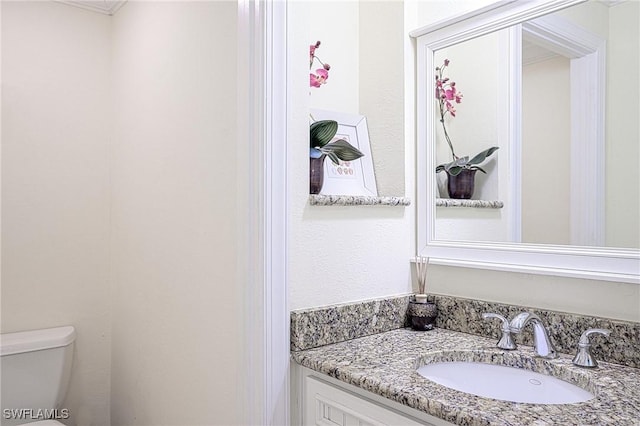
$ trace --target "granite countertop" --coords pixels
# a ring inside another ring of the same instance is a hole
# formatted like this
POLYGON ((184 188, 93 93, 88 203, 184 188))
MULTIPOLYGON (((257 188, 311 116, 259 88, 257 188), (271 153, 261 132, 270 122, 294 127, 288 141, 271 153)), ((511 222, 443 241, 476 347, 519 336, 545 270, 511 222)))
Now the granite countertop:
POLYGON ((536 357, 531 347, 520 345, 517 351, 505 351, 497 348, 493 339, 438 328, 427 332, 400 329, 307 350, 292 352, 292 358, 301 365, 455 424, 464 425, 640 425, 640 369, 600 361, 597 369, 585 369, 571 365, 572 356, 563 354, 553 361, 536 357), (423 378, 415 371, 419 366, 436 361, 474 361, 516 366, 562 378, 594 393, 596 398, 586 402, 560 405, 545 405, 507 402, 481 397, 451 389, 423 378))

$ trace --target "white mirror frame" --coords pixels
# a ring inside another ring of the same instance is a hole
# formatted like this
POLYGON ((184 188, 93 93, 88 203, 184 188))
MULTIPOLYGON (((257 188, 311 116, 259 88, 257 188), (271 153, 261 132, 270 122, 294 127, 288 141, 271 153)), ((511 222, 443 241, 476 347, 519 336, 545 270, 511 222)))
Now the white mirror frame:
MULTIPOLYGON (((454 266, 580 278, 640 284, 640 251, 636 249, 508 243, 435 240, 436 195, 435 152, 435 120, 426 118, 435 117, 434 86, 434 51, 533 19, 583 2, 585 0, 543 0, 517 1, 501 1, 478 10, 413 31, 409 34, 416 39, 417 59, 416 91, 417 155, 416 189, 417 227, 417 255, 430 257, 430 263, 454 266)), ((517 118, 511 117, 512 122, 517 122, 517 118)), ((512 128, 511 135, 518 130, 512 128)))

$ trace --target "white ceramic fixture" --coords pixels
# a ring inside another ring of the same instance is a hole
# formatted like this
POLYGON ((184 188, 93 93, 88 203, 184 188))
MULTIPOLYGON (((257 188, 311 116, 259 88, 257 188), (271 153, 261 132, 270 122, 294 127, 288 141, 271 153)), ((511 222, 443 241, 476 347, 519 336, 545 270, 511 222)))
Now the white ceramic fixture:
POLYGON ((439 362, 422 366, 417 370, 419 374, 428 379, 441 385, 460 391, 488 398, 521 403, 546 404, 567 404, 587 401, 594 398, 593 394, 577 386, 554 377, 519 368, 474 362, 439 362))
POLYGON ((2 426, 9 426, 25 424, 44 426, 63 425, 55 420, 45 420, 37 415, 46 411, 50 414, 66 415, 60 406, 64 399, 70 377, 75 329, 71 326, 46 329, 4 334, 0 335, 1 389, 2 426), (23 410, 19 418, 5 418, 6 410, 19 410, 23 410))

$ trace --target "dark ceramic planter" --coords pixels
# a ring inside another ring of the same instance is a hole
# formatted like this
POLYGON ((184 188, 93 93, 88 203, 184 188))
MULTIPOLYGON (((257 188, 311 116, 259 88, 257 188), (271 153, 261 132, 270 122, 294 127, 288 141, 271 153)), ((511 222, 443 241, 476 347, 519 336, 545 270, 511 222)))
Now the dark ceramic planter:
POLYGON ((310 157, 310 194, 319 194, 321 190, 323 185, 324 175, 324 162, 326 155, 323 155, 318 158, 314 158, 310 157))
POLYGON ((475 175, 477 170, 463 169, 459 174, 454 176, 447 173, 448 180, 447 181, 447 187, 450 199, 471 199, 474 192, 475 182, 475 175))
POLYGON ((410 301, 408 308, 408 313, 412 329, 422 331, 433 330, 437 316, 437 305, 431 302, 421 303, 410 301))

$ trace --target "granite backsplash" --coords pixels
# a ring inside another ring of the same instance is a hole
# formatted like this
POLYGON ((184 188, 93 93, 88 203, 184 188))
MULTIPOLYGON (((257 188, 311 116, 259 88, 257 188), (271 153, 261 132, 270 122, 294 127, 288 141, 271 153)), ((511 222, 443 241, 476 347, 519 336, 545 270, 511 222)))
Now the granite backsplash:
MULTIPOLYGON (((547 327, 550 336, 558 351, 567 354, 575 354, 580 335, 588 328, 603 328, 611 330, 611 335, 607 338, 603 336, 594 336, 592 350, 597 359, 613 363, 640 368, 640 323, 552 311, 535 308, 447 296, 433 295, 439 311, 435 327, 487 337, 500 338, 501 323, 497 320, 484 320, 481 315, 485 312, 497 313, 510 319, 520 312, 527 311, 532 312, 540 316, 547 327)), ((291 312, 291 351, 298 351, 362 337, 408 326, 407 309, 410 295, 394 297, 307 309, 298 310, 291 312)), ((525 332, 514 336, 517 343, 531 346, 533 342, 533 332, 525 332)))
POLYGON ((408 326, 407 309, 410 295, 402 296, 321 307, 292 311, 290 316, 291 326, 291 351, 298 351, 362 337, 408 326))

